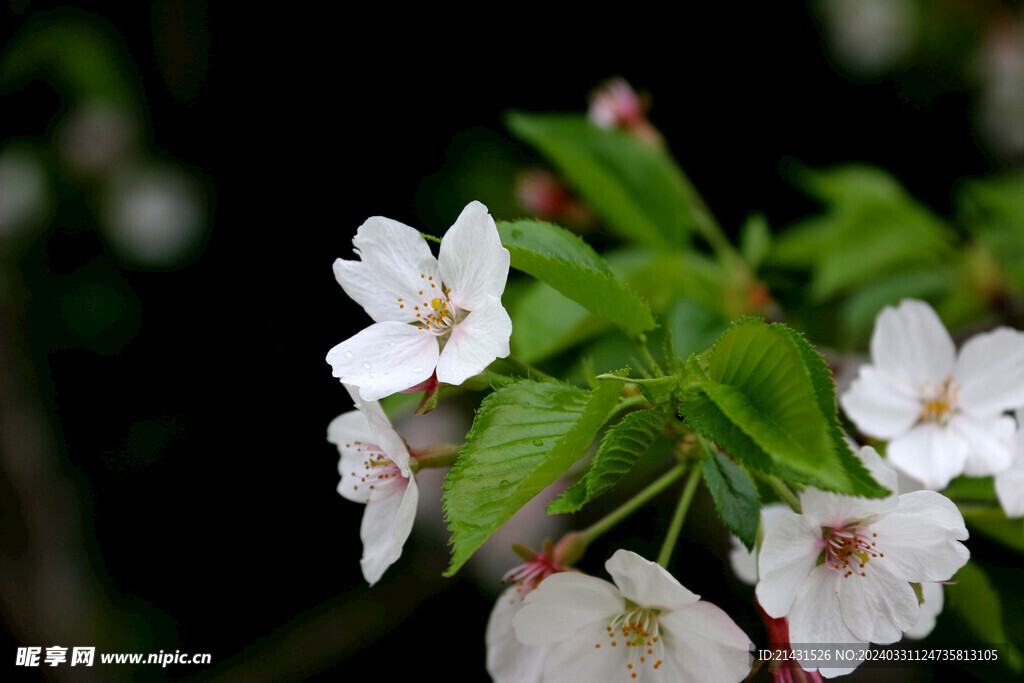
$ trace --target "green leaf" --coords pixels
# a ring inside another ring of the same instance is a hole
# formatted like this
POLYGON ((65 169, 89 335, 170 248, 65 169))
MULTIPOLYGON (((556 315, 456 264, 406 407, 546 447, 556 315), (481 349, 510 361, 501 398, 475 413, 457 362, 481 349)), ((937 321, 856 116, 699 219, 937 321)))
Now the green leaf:
POLYGON ((795 183, 826 204, 825 212, 797 222, 776 239, 770 258, 775 265, 807 267, 813 271, 810 292, 813 301, 822 302, 865 285, 906 267, 933 266, 947 262, 956 256, 953 246, 958 236, 935 212, 908 193, 891 175, 880 169, 858 164, 849 164, 830 168, 816 169, 799 166, 793 175, 795 183))
POLYGON ((752 269, 756 270, 766 258, 771 249, 771 236, 767 219, 762 213, 754 213, 749 215, 741 228, 740 235, 740 250, 743 256, 752 269))
POLYGON ((510 252, 512 266, 546 283, 559 292, 594 313, 612 322, 634 337, 657 326, 652 314, 646 303, 627 285, 616 278, 598 254, 575 235, 557 226, 539 221, 498 222, 498 230, 503 244, 510 252))
POLYGON ((537 148, 555 164, 568 181, 618 236, 655 248, 681 248, 687 246, 690 231, 694 224, 693 212, 696 204, 689 196, 689 183, 670 156, 639 141, 624 132, 602 129, 580 114, 538 114, 512 111, 507 118, 507 124, 512 133, 537 148))
POLYGON ((500 388, 484 399, 479 408, 458 460, 445 480, 444 510, 452 538, 452 561, 445 576, 451 576, 511 516, 585 454, 605 418, 618 399, 621 382, 604 381, 592 392, 560 383, 523 380, 500 388))
POLYGON ((948 486, 942 491, 943 495, 956 502, 971 501, 984 501, 993 502, 998 500, 994 486, 994 478, 990 476, 980 477, 959 476, 952 480, 948 486))
POLYGON ((995 264, 984 276, 999 278, 1000 273, 1004 274, 1018 291, 1024 291, 1024 232, 1020 227, 1024 222, 1024 204, 1020 201, 1024 193, 1024 171, 1017 171, 961 180, 954 191, 953 200, 960 221, 987 250, 995 264))
POLYGON ((123 39, 85 13, 72 17, 56 14, 40 13, 24 27, 12 41, 6 45, 0 71, 0 81, 7 85, 38 74, 48 79, 57 88, 74 102, 90 99, 99 100, 119 106, 125 114, 136 116, 140 113, 129 60, 119 47, 123 44, 123 39))
POLYGON ((666 414, 660 410, 642 410, 627 414, 616 426, 607 432, 586 474, 547 507, 548 514, 567 513, 575 512, 618 482, 633 466, 658 436, 666 421, 666 414))
POLYGON ((727 457, 713 448, 705 447, 703 475, 719 515, 729 530, 740 539, 749 551, 753 552, 760 521, 760 501, 755 485, 746 472, 727 457))
POLYGON ((957 583, 945 589, 945 605, 959 615, 962 625, 977 638, 978 642, 988 644, 996 644, 1007 643, 1009 649, 1008 666, 1019 674, 1024 668, 1024 661, 1018 648, 1011 643, 1003 624, 1001 601, 999 595, 987 575, 974 561, 970 561, 958 571, 952 580, 957 583))
POLYGON ((835 394, 835 385, 830 369, 824 359, 806 340, 799 332, 777 323, 774 327, 783 331, 795 344, 809 373, 820 410, 829 423, 829 432, 833 448, 838 455, 843 468, 853 484, 858 494, 868 497, 887 497, 891 492, 876 482, 863 464, 850 448, 838 418, 838 407, 835 394))
POLYGON ((838 422, 832 381, 823 359, 797 334, 781 325, 768 325, 759 320, 748 318, 735 322, 715 344, 707 358, 707 377, 697 378, 698 388, 680 401, 680 411, 691 425, 706 437, 716 442, 749 467, 823 489, 851 495, 883 496, 889 493, 873 480, 845 443, 838 422))

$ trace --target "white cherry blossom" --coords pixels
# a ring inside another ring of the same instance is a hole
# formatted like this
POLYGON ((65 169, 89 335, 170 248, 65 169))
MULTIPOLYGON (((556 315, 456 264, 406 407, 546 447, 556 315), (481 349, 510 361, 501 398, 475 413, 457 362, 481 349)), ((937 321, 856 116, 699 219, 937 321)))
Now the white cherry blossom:
POLYGON ((544 682, 583 681, 594 683, 617 681, 647 681, 728 683, 742 680, 749 671, 749 639, 725 612, 686 589, 662 567, 626 550, 618 550, 604 566, 616 583, 569 571, 550 576, 528 595, 512 622, 518 640, 528 646, 551 646, 544 660, 543 677, 544 682))
MULTIPOLYGON (((846 496, 807 488, 800 496, 802 514, 786 512, 767 524, 759 556, 759 580, 755 592, 764 611, 773 618, 787 617, 792 643, 892 643, 900 639, 904 632, 920 627, 922 609, 911 583, 948 581, 969 559, 969 550, 960 542, 969 538, 961 513, 947 497, 933 491, 921 490, 880 499, 846 496)), ((889 490, 896 491, 896 476, 871 447, 863 447, 858 454, 875 479, 889 490)), ((821 668, 822 676, 835 677, 853 669, 821 668)))
POLYGON ((954 343, 932 308, 922 301, 904 300, 897 308, 886 307, 878 317, 871 341, 871 363, 861 367, 857 378, 839 400, 845 412, 864 434, 889 441, 886 450, 887 461, 931 490, 940 490, 959 474, 978 476, 997 474, 1011 466, 1015 421, 1004 412, 1024 403, 1024 333, 1003 327, 970 338, 957 354, 954 343))
POLYGON ((372 586, 401 555, 403 546, 411 532, 418 500, 418 489, 410 465, 410 453, 402 438, 393 428, 379 404, 374 401, 362 401, 353 387, 345 385, 355 402, 357 410, 344 413, 333 420, 328 427, 328 441, 336 445, 340 453, 338 468, 342 478, 336 489, 343 497, 366 505, 359 534, 363 543, 363 553, 360 564, 366 581, 372 586))
POLYGON ((508 356, 512 323, 501 302, 509 268, 510 253, 502 246, 493 220, 484 204, 475 201, 468 204, 442 239, 438 258, 434 258, 425 239, 418 231, 395 220, 372 216, 358 230, 353 242, 360 261, 337 259, 334 264, 335 277, 346 293, 364 308, 375 323, 330 350, 326 358, 337 378, 358 388, 363 400, 376 400, 421 384, 435 374, 439 382, 456 385, 483 371, 496 358, 508 356))
POLYGON ((550 645, 524 645, 516 636, 513 626, 513 619, 525 603, 525 597, 550 575, 567 570, 555 558, 554 547, 547 543, 544 552, 534 554, 531 559, 506 573, 501 582, 511 584, 498 598, 488 620, 485 637, 487 648, 486 666, 488 672, 495 683, 538 683, 543 680, 544 660, 551 649, 550 645))

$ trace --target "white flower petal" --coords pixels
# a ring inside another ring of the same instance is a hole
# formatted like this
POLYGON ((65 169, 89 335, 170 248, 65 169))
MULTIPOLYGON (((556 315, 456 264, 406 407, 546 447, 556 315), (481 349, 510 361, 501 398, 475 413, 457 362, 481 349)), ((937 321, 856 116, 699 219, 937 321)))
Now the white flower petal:
POLYGON ((831 643, 856 643, 860 642, 843 620, 838 593, 841 574, 823 564, 815 567, 807 577, 787 617, 791 643, 798 644, 831 643))
MULTIPOLYGON (((1016 456, 1009 469, 995 476, 995 487, 997 496, 1006 516, 1012 518, 1024 516, 1024 444, 1019 437, 1016 456)), ((1023 430, 1020 434, 1024 434, 1023 430)))
MULTIPOLYGON (((794 604, 793 609, 787 619, 791 644, 797 648, 811 648, 825 644, 842 644, 855 650, 865 649, 870 646, 868 642, 859 642, 843 621, 837 588, 838 574, 821 564, 812 572, 805 590, 794 604)), ((819 669, 814 661, 800 659, 799 666, 808 672, 818 670, 824 678, 831 678, 851 673, 858 666, 858 662, 849 667, 828 666, 819 669)))
POLYGON ((914 626, 905 630, 904 635, 909 638, 916 639, 922 639, 928 636, 935 627, 938 616, 943 608, 944 596, 942 584, 937 582, 923 582, 921 586, 923 600, 920 604, 920 613, 918 621, 914 626))
POLYGON ((955 378, 960 387, 958 406, 966 412, 981 417, 995 416, 1024 403, 1024 332, 1002 327, 989 332, 977 335, 968 340, 961 349, 956 363, 955 378))
POLYGON ((414 479, 408 479, 403 491, 396 486, 387 498, 367 504, 361 525, 360 536, 363 542, 363 555, 360 563, 366 581, 371 585, 375 584, 383 574, 401 555, 403 545, 410 532, 418 498, 418 493, 414 479))
POLYGON ((969 443, 969 452, 964 465, 963 474, 970 476, 988 476, 1004 471, 1010 467, 1014 456, 1014 439, 1016 428, 1015 420, 1008 416, 977 418, 965 414, 956 416, 950 421, 949 428, 961 435, 969 443))
POLYGON ((562 572, 547 577, 526 597, 525 604, 513 618, 513 625, 520 642, 529 645, 545 645, 559 642, 585 626, 600 621, 602 630, 612 616, 622 612, 625 604, 621 594, 613 585, 601 579, 572 572, 562 572))
POLYGON ((542 679, 545 658, 551 648, 546 646, 525 646, 517 639, 511 621, 523 604, 523 594, 518 586, 512 586, 504 591, 497 600, 488 620, 485 639, 487 645, 486 668, 495 683, 539 683, 542 679))
POLYGON ((891 441, 887 447, 887 461, 921 483, 923 487, 935 490, 945 488, 953 478, 962 473, 970 450, 968 442, 958 433, 946 427, 931 422, 919 424, 906 434, 891 441))
POLYGON ((903 581, 916 582, 948 580, 968 561, 970 553, 961 542, 969 537, 962 516, 955 504, 944 496, 933 491, 917 491, 901 495, 898 508, 872 524, 871 529, 876 535, 876 549, 885 555, 877 560, 885 563, 889 572, 903 581))
POLYGON ((333 375, 345 383, 359 387, 359 395, 366 400, 376 400, 416 385, 430 377, 437 363, 439 350, 436 338, 427 332, 410 325, 396 322, 380 322, 372 325, 331 349, 326 359, 333 369, 333 375))
POLYGON ((674 659, 685 677, 677 680, 700 681, 737 682, 743 680, 750 671, 750 639, 723 610, 708 602, 700 601, 660 615, 658 620, 664 634, 666 659, 674 659))
POLYGON ((926 382, 939 385, 953 373, 956 355, 954 342, 933 309, 925 302, 909 299, 902 301, 897 308, 887 307, 879 314, 870 343, 872 362, 881 373, 903 386, 918 387, 926 382))
MULTIPOLYGON (((575 628, 570 632, 564 634, 560 641, 546 656, 544 668, 544 683, 575 683, 619 680, 630 681, 628 665, 630 652, 621 639, 613 646, 603 623, 595 622, 575 628)), ((650 668, 646 667, 642 671, 637 669, 638 680, 643 680, 639 676, 650 672, 650 668)), ((517 633, 522 633, 517 626, 517 633)))
POLYGON ((850 576, 842 576, 837 582, 843 621, 857 639, 880 644, 889 644, 899 640, 904 629, 913 627, 919 619, 919 606, 916 595, 908 582, 892 575, 882 563, 872 558, 863 569, 864 576, 855 571, 850 576))
POLYGON ((414 305, 421 304, 422 300, 417 293, 430 278, 439 285, 440 277, 437 261, 432 254, 426 241, 418 231, 397 221, 382 217, 371 217, 361 225, 353 239, 353 244, 362 261, 336 260, 334 264, 335 277, 346 293, 362 307, 377 322, 391 321, 410 322, 415 318, 408 313, 414 305), (402 303, 406 304, 406 308, 399 308, 402 303))
POLYGON ((786 616, 790 611, 797 596, 823 549, 820 527, 802 515, 787 512, 774 521, 765 520, 765 532, 758 560, 759 581, 755 589, 758 601, 769 616, 779 618, 786 616))
POLYGON ((497 358, 505 358, 510 354, 509 343, 512 327, 510 318, 498 299, 490 296, 487 301, 454 326, 437 362, 437 377, 439 381, 457 386, 470 377, 480 373, 497 358))
POLYGON ((922 406, 919 396, 890 382, 878 369, 870 365, 864 365, 848 390, 840 398, 840 405, 861 432, 870 436, 882 439, 890 439, 906 432, 918 421, 922 406))
POLYGON ((488 297, 500 298, 505 288, 510 264, 510 254, 502 245, 493 219, 484 205, 476 200, 465 207, 456 221, 443 237, 439 253, 440 270, 445 286, 451 289, 450 298, 457 307, 463 310, 473 311, 486 304, 488 297))
MULTIPOLYGON (((380 447, 383 451, 400 469, 405 476, 410 476, 409 459, 409 452, 401 436, 396 432, 387 416, 378 402, 374 400, 365 400, 361 398, 356 387, 346 384, 345 387, 353 401, 358 411, 362 415, 369 431, 365 432, 361 440, 370 442, 380 447)), ((329 427, 329 441, 331 440, 329 427)))
POLYGON ((641 606, 662 609, 675 609, 699 601, 699 596, 686 589, 666 570, 656 563, 648 560, 631 551, 618 549, 605 564, 605 568, 625 598, 641 606))

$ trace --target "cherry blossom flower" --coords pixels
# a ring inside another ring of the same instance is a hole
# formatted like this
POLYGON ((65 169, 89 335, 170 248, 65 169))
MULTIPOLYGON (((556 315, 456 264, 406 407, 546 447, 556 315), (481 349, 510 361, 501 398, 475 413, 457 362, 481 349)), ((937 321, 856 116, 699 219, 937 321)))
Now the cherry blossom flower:
POLYGON ((543 682, 577 680, 593 682, 643 680, 682 682, 697 681, 722 682, 743 680, 749 670, 749 639, 722 609, 704 601, 677 582, 665 569, 631 552, 619 549, 605 565, 615 584, 571 571, 549 576, 525 598, 525 603, 512 620, 517 639, 526 646, 552 646, 543 663, 543 682))
POLYGON ((354 387, 346 386, 358 409, 339 415, 328 426, 328 441, 336 445, 340 453, 339 472, 342 477, 337 489, 342 496, 352 501, 366 504, 360 531, 364 552, 360 562, 365 580, 372 586, 400 556, 404 544, 411 532, 418 500, 418 489, 410 465, 410 453, 402 437, 394 430, 378 402, 361 400, 354 387))
POLYGON ((940 490, 959 474, 974 476, 992 475, 1008 468, 1013 458, 1014 420, 1003 412, 1024 403, 1024 333, 1003 327, 970 338, 957 353, 952 339, 931 307, 922 301, 905 300, 896 308, 886 307, 878 317, 871 341, 871 363, 861 367, 857 378, 839 400, 843 409, 863 434, 890 441, 885 451, 889 462, 930 489, 940 490))
MULTIPOLYGON (((923 490, 877 499, 847 496, 807 488, 800 496, 802 514, 787 512, 767 525, 759 555, 759 581, 755 590, 760 606, 772 618, 787 618, 792 643, 893 643, 906 631, 916 628, 921 620, 921 608, 912 583, 946 581, 969 560, 969 551, 961 542, 969 537, 959 510, 948 498, 933 491, 923 490)), ((860 458, 879 483, 896 492, 896 474, 870 446, 860 449, 860 458)), ((853 669, 821 668, 822 675, 831 678, 853 669)))
POLYGON ((487 655, 487 671, 496 683, 539 683, 542 679, 545 658, 551 649, 550 645, 529 646, 522 644, 516 636, 512 623, 515 616, 525 603, 525 597, 550 575, 567 570, 557 559, 552 543, 547 542, 544 552, 536 553, 520 547, 517 552, 527 551, 529 559, 506 573, 501 582, 511 584, 498 598, 489 618, 486 633, 487 655))
POLYGON ((484 205, 475 201, 467 205, 442 240, 438 258, 434 258, 427 243, 418 230, 384 217, 371 217, 358 230, 353 242, 360 261, 337 259, 334 264, 335 277, 346 293, 364 308, 375 323, 330 350, 326 359, 341 382, 357 386, 363 399, 376 400, 427 381, 435 372, 439 382, 456 385, 483 371, 496 358, 508 356, 512 323, 501 302, 509 268, 510 253, 502 246, 493 220, 484 205))
MULTIPOLYGON (((1016 447, 1013 462, 1009 468, 995 476, 995 488, 998 499, 1007 517, 1014 518, 1024 516, 1024 427, 1020 427, 1016 433, 1015 442, 1016 447)), ((1024 418, 1024 409, 1017 409, 1017 419, 1020 423, 1024 418)))

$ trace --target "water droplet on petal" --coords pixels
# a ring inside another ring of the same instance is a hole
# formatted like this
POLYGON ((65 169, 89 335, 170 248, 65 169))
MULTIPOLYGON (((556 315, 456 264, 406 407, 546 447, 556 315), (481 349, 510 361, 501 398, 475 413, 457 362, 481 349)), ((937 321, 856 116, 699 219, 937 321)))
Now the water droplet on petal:
POLYGON ((367 362, 363 362, 362 365, 362 366, 365 370, 369 370, 371 369, 371 365, 367 362))
POLYGON ((351 358, 353 357, 353 353, 351 351, 347 351, 345 354, 346 359, 347 358, 351 358))
POLYGON ((329 351, 329 354, 327 355, 334 355, 337 353, 337 349, 333 348, 329 351))
POLYGON ((423 368, 421 367, 416 367, 415 369, 414 367, 414 372, 417 373, 423 372, 423 368))

